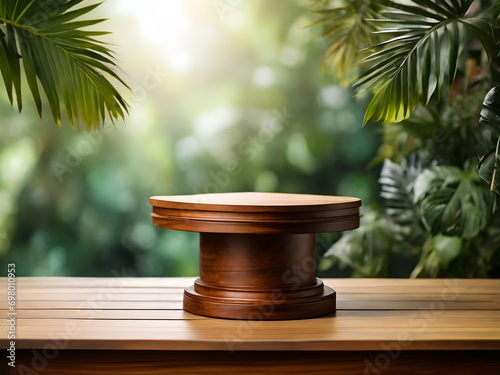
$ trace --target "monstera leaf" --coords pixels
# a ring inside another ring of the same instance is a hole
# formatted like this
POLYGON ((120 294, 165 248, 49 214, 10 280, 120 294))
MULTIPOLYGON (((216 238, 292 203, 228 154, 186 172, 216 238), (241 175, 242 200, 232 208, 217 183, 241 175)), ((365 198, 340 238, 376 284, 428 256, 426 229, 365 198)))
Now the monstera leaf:
POLYGON ((422 210, 423 222, 431 233, 470 239, 477 236, 479 232, 487 226, 491 213, 491 196, 486 188, 478 183, 477 174, 451 166, 440 166, 427 169, 416 179, 414 186, 414 201, 421 204, 422 210))
POLYGON ((452 237, 446 236, 439 234, 433 238, 433 247, 437 257, 440 263, 445 266, 447 265, 460 254, 460 251, 462 247, 463 241, 460 237, 452 237))
POLYGON ((488 92, 483 102, 483 108, 481 112, 479 136, 477 150, 481 158, 478 166, 478 170, 480 177, 490 184, 490 190, 500 195, 500 139, 499 135, 500 127, 500 86, 497 86, 488 92))

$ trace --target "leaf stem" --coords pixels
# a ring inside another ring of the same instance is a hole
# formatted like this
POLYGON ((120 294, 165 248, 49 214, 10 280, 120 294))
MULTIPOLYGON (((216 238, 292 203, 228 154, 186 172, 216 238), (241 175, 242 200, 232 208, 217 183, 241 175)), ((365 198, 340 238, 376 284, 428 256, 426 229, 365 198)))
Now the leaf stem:
POLYGON ((0 22, 6 25, 10 25, 14 27, 22 29, 39 36, 42 36, 36 31, 37 30, 30 27, 8 19, 0 17, 0 22))

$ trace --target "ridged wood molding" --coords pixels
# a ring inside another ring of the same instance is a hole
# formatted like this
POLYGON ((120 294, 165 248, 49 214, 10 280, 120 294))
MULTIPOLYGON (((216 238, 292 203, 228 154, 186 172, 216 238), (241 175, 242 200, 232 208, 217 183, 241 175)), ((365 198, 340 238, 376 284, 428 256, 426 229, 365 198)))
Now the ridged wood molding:
POLYGON ((183 305, 185 310, 200 315, 223 318, 259 320, 298 319, 318 316, 334 311, 336 302, 335 291, 316 278, 316 233, 350 230, 359 227, 359 209, 361 202, 358 198, 313 195, 272 193, 225 193, 219 194, 176 196, 153 196, 149 201, 153 208, 152 216, 154 225, 165 228, 178 230, 200 232, 200 276, 193 285, 185 290, 183 305))

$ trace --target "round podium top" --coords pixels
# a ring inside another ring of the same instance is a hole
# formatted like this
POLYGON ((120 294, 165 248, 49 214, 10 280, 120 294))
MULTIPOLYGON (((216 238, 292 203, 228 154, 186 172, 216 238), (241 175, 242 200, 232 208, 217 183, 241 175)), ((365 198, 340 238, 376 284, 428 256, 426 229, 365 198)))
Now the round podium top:
POLYGON ((361 202, 359 198, 300 194, 268 193, 228 193, 173 196, 154 196, 149 199, 149 203, 153 206, 153 224, 157 226, 172 229, 197 232, 214 233, 314 233, 342 231, 354 229, 359 226, 359 209, 361 202))

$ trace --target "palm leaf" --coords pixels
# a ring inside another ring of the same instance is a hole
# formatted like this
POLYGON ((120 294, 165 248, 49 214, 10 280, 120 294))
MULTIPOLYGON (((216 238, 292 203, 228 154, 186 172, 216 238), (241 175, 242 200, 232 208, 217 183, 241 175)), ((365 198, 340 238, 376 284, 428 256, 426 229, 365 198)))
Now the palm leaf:
POLYGON ((428 104, 431 97, 435 94, 440 98, 446 97, 455 76, 460 55, 467 38, 472 35, 480 41, 490 56, 496 55, 498 51, 490 24, 483 18, 469 18, 467 13, 473 1, 469 0, 455 0, 450 2, 443 0, 416 0, 401 2, 389 0, 379 0, 385 6, 381 18, 371 21, 379 26, 378 34, 385 35, 384 41, 367 48, 372 53, 360 62, 371 66, 357 81, 355 85, 359 93, 368 90, 374 94, 365 114, 364 125, 368 120, 390 122, 399 122, 409 117, 418 104, 428 104))
POLYGON ((70 124, 84 123, 89 129, 98 127, 108 117, 113 121, 119 118, 123 119, 128 110, 128 105, 110 80, 118 81, 123 86, 128 87, 115 71, 116 67, 112 51, 101 41, 95 38, 108 33, 97 31, 90 31, 85 28, 101 23, 104 19, 80 19, 100 5, 100 3, 82 7, 77 7, 83 0, 24 0, 10 1, 0 0, 0 68, 9 99, 13 105, 15 96, 20 112, 22 108, 21 65, 38 112, 42 116, 42 103, 40 87, 46 95, 53 118, 58 125, 62 123, 61 107, 63 106, 70 124))
POLYGON ((378 39, 374 31, 376 31, 375 25, 365 20, 375 18, 382 7, 376 1, 370 0, 345 0, 333 3, 331 7, 313 12, 323 14, 323 17, 309 26, 323 25, 324 30, 321 36, 329 40, 330 45, 323 59, 323 69, 327 64, 331 64, 335 69, 341 84, 345 85, 351 82, 354 77, 353 72, 353 67, 359 59, 359 54, 361 49, 376 42, 378 39))

